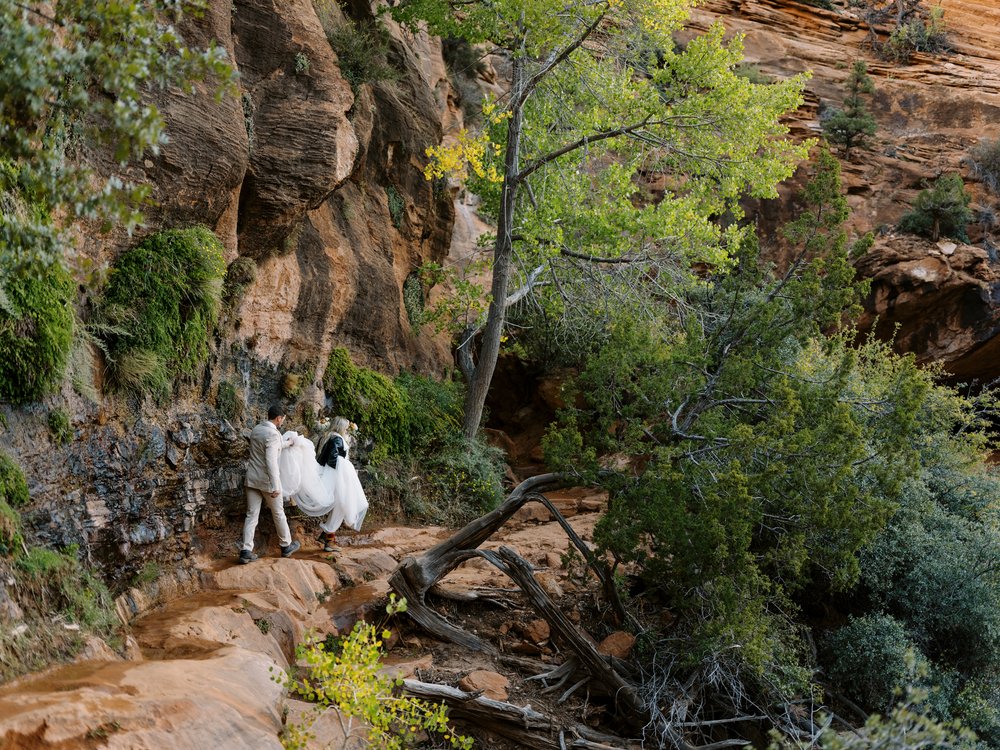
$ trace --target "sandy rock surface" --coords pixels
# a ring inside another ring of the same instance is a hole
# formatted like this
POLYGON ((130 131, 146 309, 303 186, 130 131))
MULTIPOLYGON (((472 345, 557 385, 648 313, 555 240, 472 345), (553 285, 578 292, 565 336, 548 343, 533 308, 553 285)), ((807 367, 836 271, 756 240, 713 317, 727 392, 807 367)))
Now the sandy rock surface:
MULTIPOLYGON (((368 533, 340 535, 341 544, 333 554, 323 554, 315 541, 305 541, 303 550, 291 559, 267 556, 247 566, 235 565, 233 559, 198 559, 200 590, 164 585, 160 588, 177 596, 158 605, 133 594, 132 599, 148 606, 133 620, 133 644, 126 660, 100 642, 90 643, 78 662, 26 677, 0 688, 0 748, 7 750, 104 747, 125 750, 161 750, 165 748, 278 748, 284 720, 296 721, 309 706, 288 698, 272 676, 294 661, 294 647, 310 629, 319 635, 345 633, 365 614, 378 619, 388 590, 387 577, 401 558, 421 553, 451 533, 441 528, 387 528, 368 533)), ((416 630, 401 641, 395 633, 389 643, 403 650, 389 653, 385 669, 394 676, 422 678, 430 674, 453 684, 465 677, 471 689, 501 700, 508 696, 508 679, 477 655, 458 658, 445 649, 441 665, 434 662, 439 649, 416 630)), ((567 571, 543 569, 568 542, 557 523, 512 520, 486 546, 510 545, 539 567, 538 577, 557 587, 567 571)), ((481 592, 511 591, 513 585, 496 570, 466 565, 447 578, 455 590, 481 592)), ((364 734, 355 720, 349 727, 336 712, 326 712, 314 729, 317 741, 342 741, 347 726, 350 748, 364 747, 364 734)), ((533 617, 521 631, 529 645, 548 642, 548 624, 533 617)), ((578 534, 589 540, 598 514, 580 511, 570 520, 578 534)), ((593 493, 552 494, 567 507, 595 497, 593 493)))

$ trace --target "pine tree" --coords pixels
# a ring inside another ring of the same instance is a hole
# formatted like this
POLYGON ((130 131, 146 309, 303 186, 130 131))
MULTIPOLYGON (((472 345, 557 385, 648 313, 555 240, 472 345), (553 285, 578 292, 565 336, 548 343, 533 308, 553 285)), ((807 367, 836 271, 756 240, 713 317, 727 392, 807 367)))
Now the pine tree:
POLYGON ((849 158, 851 149, 855 147, 865 148, 868 139, 875 134, 877 127, 875 119, 868 109, 863 96, 874 93, 874 84, 867 72, 867 65, 865 61, 859 60, 854 63, 847 81, 847 95, 844 101, 844 108, 836 110, 823 124, 824 133, 831 143, 842 146, 845 158, 849 158))

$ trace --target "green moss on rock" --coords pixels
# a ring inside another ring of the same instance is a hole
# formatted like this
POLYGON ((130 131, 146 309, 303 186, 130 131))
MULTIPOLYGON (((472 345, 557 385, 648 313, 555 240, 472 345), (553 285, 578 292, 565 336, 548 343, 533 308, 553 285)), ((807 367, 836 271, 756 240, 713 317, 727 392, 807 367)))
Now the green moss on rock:
POLYGON ((120 389, 166 396, 176 377, 194 377, 208 356, 210 335, 218 319, 223 278, 226 270, 221 243, 209 229, 199 226, 185 229, 164 231, 151 236, 140 245, 122 255, 113 266, 103 303, 114 319, 130 318, 135 321, 128 334, 115 334, 108 343, 112 380, 120 389))
POLYGON ((5 453, 0 452, 0 500, 5 501, 11 508, 19 508, 25 506, 29 501, 29 492, 25 477, 19 465, 5 453))
POLYGON ((331 353, 323 379, 324 389, 332 399, 338 413, 358 423, 362 430, 376 441, 371 460, 378 461, 390 456, 402 454, 408 449, 407 406, 405 394, 387 377, 374 371, 355 366, 345 348, 336 348, 331 353))
POLYGON ((58 262, 40 271, 11 276, 3 289, 8 304, 0 306, 0 399, 19 404, 35 401, 56 390, 63 377, 72 344, 74 316, 72 306, 74 289, 72 278, 58 262))

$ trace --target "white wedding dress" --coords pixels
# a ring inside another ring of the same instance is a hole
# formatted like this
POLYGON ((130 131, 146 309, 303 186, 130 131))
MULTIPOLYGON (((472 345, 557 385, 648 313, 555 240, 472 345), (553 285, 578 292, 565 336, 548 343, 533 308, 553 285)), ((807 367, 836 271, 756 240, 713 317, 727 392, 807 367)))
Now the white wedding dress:
MULTIPOLYGON (((368 508, 368 502, 356 470, 347 457, 339 457, 335 468, 318 464, 314 445, 310 440, 294 431, 283 433, 284 443, 279 459, 280 480, 283 494, 292 498, 299 510, 311 517, 328 516, 319 526, 326 532, 333 533, 343 524, 355 530, 360 529, 368 508)), ((341 436, 349 455, 350 442, 347 437, 341 436)))

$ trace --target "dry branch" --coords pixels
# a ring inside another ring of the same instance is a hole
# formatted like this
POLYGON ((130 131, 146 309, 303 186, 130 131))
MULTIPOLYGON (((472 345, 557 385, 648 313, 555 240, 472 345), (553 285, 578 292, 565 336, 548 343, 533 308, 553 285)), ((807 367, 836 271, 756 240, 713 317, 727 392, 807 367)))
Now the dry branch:
POLYGON ((468 693, 456 688, 406 679, 403 683, 404 692, 420 699, 443 703, 448 706, 450 716, 469 723, 515 742, 521 747, 542 750, 559 750, 563 748, 581 750, 621 750, 632 746, 628 741, 621 738, 596 732, 582 725, 561 726, 552 718, 534 710, 529 706, 521 707, 468 693))

